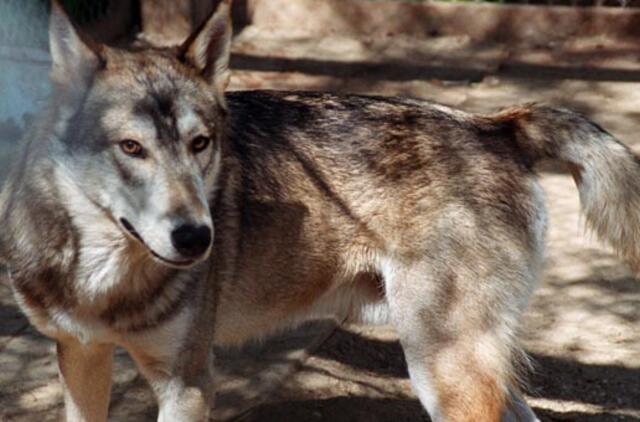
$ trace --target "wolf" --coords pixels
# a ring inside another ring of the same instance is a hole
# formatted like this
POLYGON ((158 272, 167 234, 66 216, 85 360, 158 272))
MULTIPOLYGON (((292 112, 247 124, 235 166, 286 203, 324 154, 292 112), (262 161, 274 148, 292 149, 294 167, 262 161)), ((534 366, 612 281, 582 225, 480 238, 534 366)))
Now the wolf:
POLYGON ((640 164, 629 149, 589 119, 568 110, 533 104, 514 107, 488 115, 476 115, 420 100, 306 92, 226 92, 231 34, 230 1, 224 1, 208 20, 178 48, 119 50, 97 44, 81 35, 54 1, 50 21, 53 93, 50 107, 34 122, 2 192, 0 250, 17 302, 35 328, 55 340, 67 421, 105 421, 108 415, 113 351, 117 344, 128 351, 158 398, 158 421, 207 421, 213 398, 212 345, 236 346, 316 317, 333 316, 341 320, 390 323, 397 329, 414 390, 433 421, 532 421, 537 419, 520 394, 519 369, 526 359, 517 342, 519 321, 542 270, 547 216, 542 191, 536 179, 535 164, 548 158, 565 164, 574 176, 588 225, 637 269, 640 263, 640 164))

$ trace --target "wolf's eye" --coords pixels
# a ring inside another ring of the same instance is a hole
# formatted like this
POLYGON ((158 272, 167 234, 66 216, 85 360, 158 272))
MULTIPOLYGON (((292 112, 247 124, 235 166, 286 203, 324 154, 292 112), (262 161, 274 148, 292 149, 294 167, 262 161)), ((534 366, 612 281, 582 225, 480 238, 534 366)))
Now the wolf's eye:
POLYGON ((193 152, 197 154, 203 151, 209 146, 210 142, 210 138, 209 138, 205 136, 197 136, 192 142, 192 143, 191 147, 193 152))
POLYGON ((140 157, 143 153, 143 147, 138 142, 133 140, 128 139, 120 142, 119 144, 121 149, 125 154, 136 157, 140 157))

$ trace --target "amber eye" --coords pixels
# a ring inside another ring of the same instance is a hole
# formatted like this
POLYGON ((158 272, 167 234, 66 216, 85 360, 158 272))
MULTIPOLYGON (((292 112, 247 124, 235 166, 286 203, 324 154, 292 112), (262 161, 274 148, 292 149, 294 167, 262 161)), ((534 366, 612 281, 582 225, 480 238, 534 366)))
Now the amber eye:
POLYGON ((192 142, 192 143, 191 147, 193 152, 197 154, 203 151, 209 146, 210 142, 211 142, 209 137, 203 136, 197 136, 192 142))
POLYGON ((142 146, 138 142, 133 140, 128 139, 122 141, 119 143, 120 147, 124 153, 131 156, 138 157, 142 156, 144 150, 142 146))

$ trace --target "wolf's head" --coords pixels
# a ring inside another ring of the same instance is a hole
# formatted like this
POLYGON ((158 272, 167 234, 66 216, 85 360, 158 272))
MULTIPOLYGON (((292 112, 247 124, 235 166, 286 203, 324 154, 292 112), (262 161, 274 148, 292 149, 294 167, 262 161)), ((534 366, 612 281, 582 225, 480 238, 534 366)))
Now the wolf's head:
POLYGON ((229 1, 224 1, 215 13, 180 48, 121 51, 93 43, 76 32, 61 7, 54 0, 50 22, 50 45, 53 67, 54 96, 59 116, 56 129, 56 160, 82 195, 134 241, 139 242, 157 259, 173 266, 187 266, 206 258, 212 244, 213 226, 207 196, 213 190, 220 164, 222 135, 225 112, 224 93, 228 80, 228 63, 231 34, 229 1))

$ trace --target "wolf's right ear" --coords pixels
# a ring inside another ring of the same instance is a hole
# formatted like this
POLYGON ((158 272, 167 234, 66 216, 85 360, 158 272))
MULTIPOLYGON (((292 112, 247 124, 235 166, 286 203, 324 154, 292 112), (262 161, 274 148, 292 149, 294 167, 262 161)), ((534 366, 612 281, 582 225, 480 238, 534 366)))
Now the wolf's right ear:
POLYGON ((52 0, 49 27, 50 50, 52 61, 51 77, 54 83, 73 97, 84 94, 90 85, 95 72, 102 64, 102 60, 99 55, 97 47, 91 46, 82 39, 74 27, 58 0, 52 0))
POLYGON ((203 77, 217 89, 218 93, 223 93, 229 83, 229 59, 232 34, 231 17, 231 0, 222 0, 217 9, 197 31, 190 36, 180 48, 180 55, 182 59, 198 70, 203 77))

